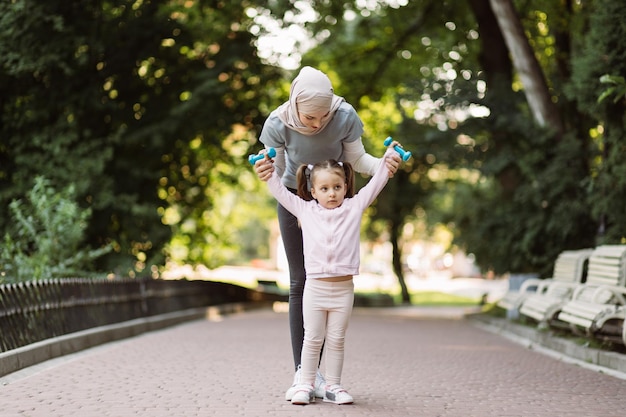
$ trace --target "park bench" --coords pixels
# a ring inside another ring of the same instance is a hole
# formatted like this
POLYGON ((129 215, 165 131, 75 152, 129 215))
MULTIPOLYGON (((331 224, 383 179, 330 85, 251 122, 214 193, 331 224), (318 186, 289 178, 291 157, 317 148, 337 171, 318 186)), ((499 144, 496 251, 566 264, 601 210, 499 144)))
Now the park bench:
POLYGON ((624 326, 626 311, 626 245, 607 246, 601 258, 590 267, 589 273, 599 285, 595 287, 583 286, 576 288, 571 297, 562 307, 558 315, 558 320, 568 324, 574 333, 583 333, 587 336, 595 337, 604 340, 626 344, 626 330, 624 326))
POLYGON ((620 280, 618 268, 608 267, 619 261, 620 251, 616 245, 603 245, 594 249, 590 255, 588 262, 587 275, 585 283, 551 282, 542 294, 534 294, 528 297, 522 303, 519 310, 521 315, 539 322, 540 327, 550 326, 561 327, 570 327, 565 323, 558 320, 558 316, 563 306, 571 300, 574 292, 588 294, 596 289, 601 285, 616 285, 620 280))
POLYGON ((588 259, 593 249, 581 249, 579 250, 567 250, 559 254, 555 262, 552 277, 543 279, 535 278, 530 278, 523 282, 519 290, 509 290, 502 299, 498 301, 498 306, 507 310, 517 312, 522 304, 528 296, 535 294, 543 294, 551 283, 556 282, 560 282, 572 284, 583 283, 586 277, 586 270, 588 259))

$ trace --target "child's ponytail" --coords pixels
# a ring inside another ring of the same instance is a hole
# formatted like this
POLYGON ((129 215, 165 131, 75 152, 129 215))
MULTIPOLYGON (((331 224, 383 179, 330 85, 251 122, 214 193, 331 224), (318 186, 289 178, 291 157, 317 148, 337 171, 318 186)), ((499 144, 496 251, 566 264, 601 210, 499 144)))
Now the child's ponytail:
POLYGON ((345 174, 346 184, 347 185, 346 198, 350 198, 354 197, 355 193, 355 178, 354 170, 351 164, 343 161, 342 166, 345 174))
POLYGON ((310 188, 309 181, 310 171, 307 165, 301 165, 298 169, 296 173, 297 189, 297 195, 303 199, 307 201, 314 200, 310 192, 310 188))

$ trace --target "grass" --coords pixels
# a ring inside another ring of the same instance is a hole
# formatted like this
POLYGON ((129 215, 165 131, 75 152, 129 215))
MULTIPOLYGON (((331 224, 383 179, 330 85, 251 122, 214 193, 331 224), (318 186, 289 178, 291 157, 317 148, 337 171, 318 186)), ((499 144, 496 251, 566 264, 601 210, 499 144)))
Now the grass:
POLYGON ((430 306, 452 306, 457 307, 476 306, 481 301, 478 299, 463 297, 445 293, 430 291, 423 291, 419 292, 415 292, 411 294, 411 303, 415 305, 430 306))
MULTIPOLYGON (((465 297, 434 291, 420 291, 410 293, 411 305, 421 306, 462 307, 476 306, 480 303, 479 299, 465 297)), ((402 299, 400 293, 388 294, 392 298, 395 305, 402 305, 402 299)), ((379 293, 359 293, 360 296, 376 298, 382 295, 379 293)))

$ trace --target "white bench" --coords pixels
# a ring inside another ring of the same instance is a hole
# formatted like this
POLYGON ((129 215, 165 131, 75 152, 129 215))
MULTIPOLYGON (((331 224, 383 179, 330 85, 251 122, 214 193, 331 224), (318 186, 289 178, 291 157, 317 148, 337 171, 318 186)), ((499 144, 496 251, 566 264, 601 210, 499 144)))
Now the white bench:
POLYGON ((590 267, 589 274, 593 274, 594 280, 601 283, 595 287, 581 286, 574 291, 570 300, 563 305, 557 317, 559 321, 569 324, 570 328, 577 333, 583 332, 587 335, 615 342, 620 342, 626 345, 626 331, 624 324, 626 309, 626 245, 606 246, 601 258, 590 267))
POLYGON ((520 314, 539 322, 540 326, 552 325, 557 326, 565 324, 558 321, 558 316, 565 304, 573 299, 573 294, 585 293, 587 297, 601 285, 616 285, 618 281, 618 269, 615 268, 616 258, 626 246, 614 245, 603 245, 594 249, 589 258, 587 277, 585 283, 551 282, 542 294, 535 294, 526 298, 520 306, 520 314))
POLYGON ((581 249, 579 250, 570 250, 561 252, 555 262, 552 277, 543 279, 535 278, 530 278, 523 282, 519 290, 509 290, 497 304, 500 307, 509 311, 517 312, 527 297, 533 294, 543 294, 552 282, 575 283, 583 283, 586 276, 586 267, 588 259, 593 250, 591 249, 581 249))

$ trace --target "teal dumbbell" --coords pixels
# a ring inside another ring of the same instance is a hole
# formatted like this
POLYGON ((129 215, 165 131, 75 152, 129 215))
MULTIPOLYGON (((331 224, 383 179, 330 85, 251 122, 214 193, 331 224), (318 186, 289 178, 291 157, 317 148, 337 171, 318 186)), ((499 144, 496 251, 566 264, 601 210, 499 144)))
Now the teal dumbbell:
POLYGON ((266 154, 250 154, 248 160, 251 165, 255 165, 257 161, 265 158, 265 155, 267 155, 271 158, 275 157, 276 155, 276 150, 272 147, 273 148, 269 148, 266 154))
MULTIPOLYGON (((394 148, 401 156, 403 161, 406 161, 411 158, 412 155, 411 152, 407 151, 396 145, 394 148)), ((393 139, 391 138, 393 137, 388 137, 384 142, 385 147, 390 145, 393 139)))

